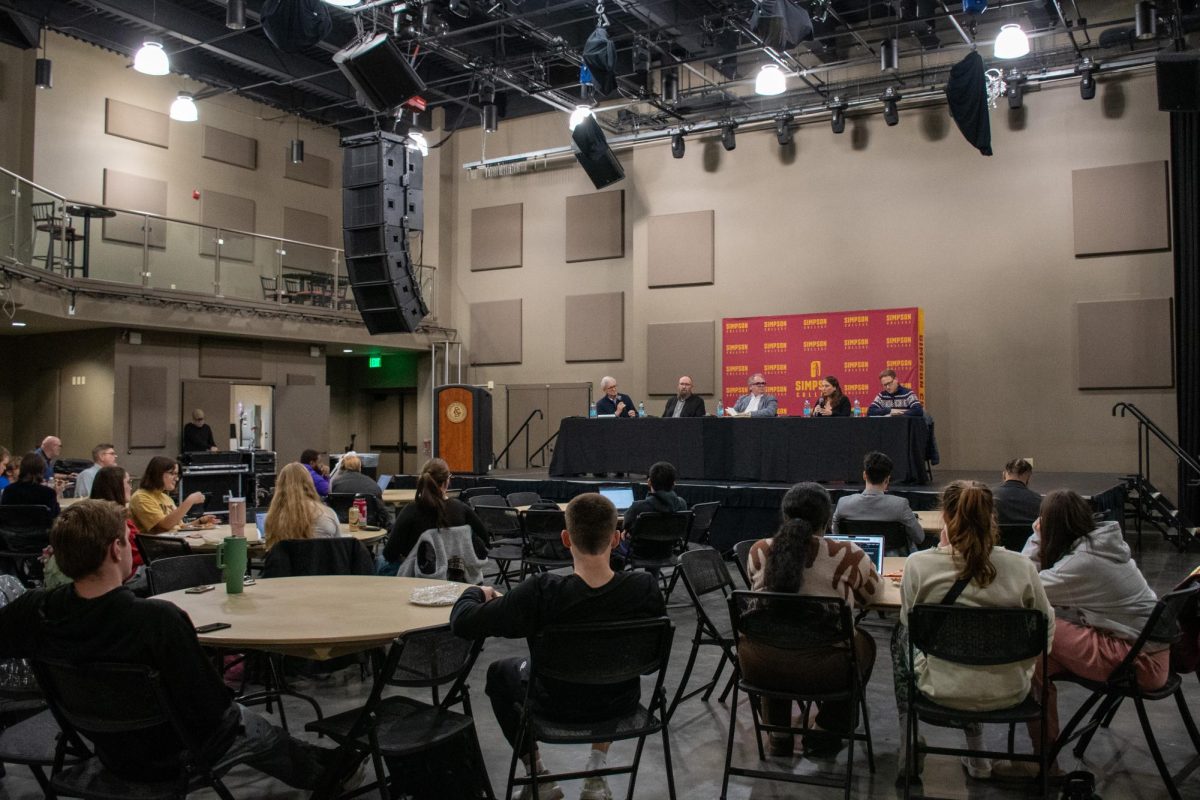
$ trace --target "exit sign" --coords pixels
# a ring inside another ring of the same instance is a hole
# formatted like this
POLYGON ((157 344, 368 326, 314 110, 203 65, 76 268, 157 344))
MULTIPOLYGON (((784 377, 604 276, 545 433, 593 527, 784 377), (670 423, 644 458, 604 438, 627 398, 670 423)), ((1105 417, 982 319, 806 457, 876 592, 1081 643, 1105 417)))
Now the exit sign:
POLYGON ((368 368, 381 368, 381 356, 370 356, 368 362, 368 368))

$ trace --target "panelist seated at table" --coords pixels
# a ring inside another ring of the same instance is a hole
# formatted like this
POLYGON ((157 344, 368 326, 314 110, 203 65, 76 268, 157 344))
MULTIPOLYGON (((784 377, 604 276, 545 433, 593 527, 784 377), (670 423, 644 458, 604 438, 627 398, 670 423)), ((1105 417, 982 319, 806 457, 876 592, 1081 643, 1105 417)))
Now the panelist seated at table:
MULTIPOLYGON (((0 610, 0 658, 38 658, 68 660, 76 664, 107 663, 146 665, 157 671, 170 702, 185 725, 204 745, 205 753, 212 762, 236 758, 298 789, 314 790, 334 763, 334 751, 297 740, 256 713, 231 701, 229 690, 199 643, 190 618, 169 602, 137 598, 121 584, 131 569, 131 552, 123 511, 116 503, 86 499, 65 510, 50 531, 59 566, 74 582, 55 589, 30 591, 0 610)), ((172 780, 181 774, 183 743, 170 724, 164 723, 143 732, 99 734, 92 740, 103 765, 121 778, 132 781, 172 780)))
POLYGON ((777 413, 777 399, 772 395, 766 393, 766 383, 764 375, 759 372, 749 377, 748 387, 749 391, 737 400, 733 409, 726 413, 730 416, 767 417, 775 417, 777 413))
POLYGON ((913 549, 919 549, 925 538, 925 532, 906 498, 887 494, 894 465, 890 457, 878 451, 871 451, 864 456, 862 476, 866 486, 862 493, 844 496, 838 501, 833 518, 833 533, 839 533, 839 525, 843 520, 897 522, 903 522, 913 549))
POLYGON ((881 390, 872 402, 868 409, 868 416, 923 416, 925 412, 923 407, 915 392, 899 383, 894 370, 886 369, 879 374, 881 390))
MULTIPOLYGON (((184 498, 178 508, 171 496, 175 491, 179 481, 180 469, 178 462, 162 456, 154 456, 148 465, 137 490, 132 495, 129 502, 130 514, 138 528, 140 534, 153 535, 178 529, 184 518, 194 507, 205 505, 205 495, 200 492, 194 492, 184 498)), ((214 523, 216 518, 210 514, 199 517, 200 524, 214 523)))
POLYGON ((680 376, 678 384, 678 394, 667 400, 662 417, 667 418, 698 417, 704 417, 706 413, 704 400, 693 393, 693 382, 690 376, 680 376))
POLYGON ((842 392, 838 378, 831 375, 824 378, 820 386, 820 394, 818 400, 813 409, 813 417, 828 417, 832 416, 845 417, 851 416, 852 412, 850 400, 842 392))
POLYGON ((294 539, 333 538, 341 535, 340 524, 335 511, 321 502, 304 464, 293 462, 283 467, 277 478, 275 490, 265 519, 264 544, 268 550, 280 541, 294 539))
POLYGON ((603 396, 595 404, 597 415, 613 415, 619 417, 637 417, 637 406, 627 394, 619 393, 616 379, 610 376, 604 376, 601 381, 600 386, 603 396))

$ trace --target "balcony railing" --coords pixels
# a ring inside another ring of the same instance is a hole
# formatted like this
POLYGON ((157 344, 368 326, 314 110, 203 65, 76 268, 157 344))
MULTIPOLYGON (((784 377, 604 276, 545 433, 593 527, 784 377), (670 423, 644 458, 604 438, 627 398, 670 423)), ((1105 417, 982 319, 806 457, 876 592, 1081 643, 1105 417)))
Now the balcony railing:
MULTIPOLYGON (((83 203, 53 192, 0 167, 0 258, 74 279, 273 304, 284 307, 301 305, 356 316, 343 249, 229 228, 216 228, 147 212, 83 203)), ((435 309, 435 266, 415 266, 422 295, 430 309, 435 309)))

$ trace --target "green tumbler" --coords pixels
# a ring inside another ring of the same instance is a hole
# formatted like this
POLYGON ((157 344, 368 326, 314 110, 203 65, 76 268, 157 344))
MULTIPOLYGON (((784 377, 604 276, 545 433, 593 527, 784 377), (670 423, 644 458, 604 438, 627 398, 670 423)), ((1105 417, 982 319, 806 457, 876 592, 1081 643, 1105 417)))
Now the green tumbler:
POLYGON ((227 594, 238 594, 243 592, 243 583, 248 561, 247 540, 242 537, 229 536, 225 538, 218 544, 217 553, 217 567, 224 570, 227 594))

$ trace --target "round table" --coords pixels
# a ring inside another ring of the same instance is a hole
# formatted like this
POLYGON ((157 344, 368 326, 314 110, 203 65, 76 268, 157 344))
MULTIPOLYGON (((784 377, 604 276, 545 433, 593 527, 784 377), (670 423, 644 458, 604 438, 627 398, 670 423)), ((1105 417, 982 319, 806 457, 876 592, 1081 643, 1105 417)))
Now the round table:
POLYGON ((84 219, 82 266, 82 277, 89 278, 89 256, 90 234, 90 223, 92 218, 112 218, 116 216, 116 212, 107 208, 82 204, 70 204, 65 207, 66 214, 73 217, 78 216, 84 219))
MULTIPOLYGON (((213 552, 221 541, 232 534, 228 523, 194 531, 176 531, 157 535, 180 539, 186 542, 193 552, 213 552)), ((340 524, 342 536, 352 536, 369 547, 385 537, 389 531, 382 528, 375 530, 351 530, 347 524, 340 524)), ((249 548, 253 550, 263 547, 264 542, 255 524, 248 522, 245 527, 244 532, 249 548)))
MULTIPOLYGON (((311 576, 263 579, 245 587, 242 594, 228 595, 223 584, 203 594, 188 594, 183 590, 158 595, 154 599, 172 602, 187 613, 196 627, 216 622, 229 623, 232 627, 197 636, 202 646, 232 649, 251 649, 321 660, 389 645, 395 637, 410 631, 448 624, 451 606, 418 606, 409 602, 413 589, 448 584, 444 581, 410 578, 365 576, 311 576)), ((468 584, 449 584, 466 589, 468 584)))

